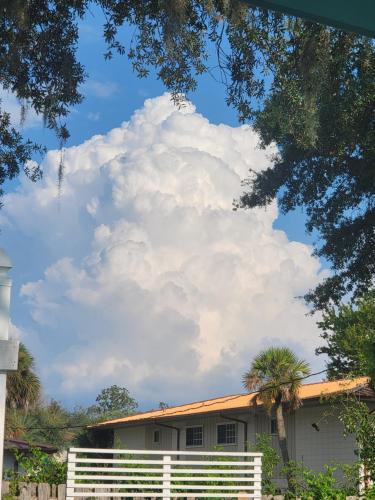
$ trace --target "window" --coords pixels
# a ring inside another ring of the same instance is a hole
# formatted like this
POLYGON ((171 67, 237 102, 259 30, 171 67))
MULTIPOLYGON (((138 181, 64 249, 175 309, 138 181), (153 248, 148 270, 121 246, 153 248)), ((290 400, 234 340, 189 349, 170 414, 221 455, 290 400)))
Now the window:
POLYGON ((199 446, 203 446, 203 426, 198 426, 194 427, 187 427, 186 430, 186 446, 189 447, 199 446))
POLYGON ((217 444, 222 445, 231 444, 235 444, 236 442, 236 424, 234 423, 230 423, 226 424, 218 424, 217 427, 217 444))
POLYGON ((270 424, 270 431, 271 435, 276 435, 277 433, 277 428, 276 419, 271 419, 270 424))
POLYGON ((154 430, 153 437, 153 442, 156 443, 160 443, 160 430, 154 430))

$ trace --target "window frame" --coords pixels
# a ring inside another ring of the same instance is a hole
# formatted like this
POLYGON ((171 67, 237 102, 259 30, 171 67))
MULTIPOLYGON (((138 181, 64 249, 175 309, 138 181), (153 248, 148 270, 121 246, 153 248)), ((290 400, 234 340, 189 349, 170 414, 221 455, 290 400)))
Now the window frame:
POLYGON ((216 424, 216 444, 219 446, 233 446, 237 445, 238 441, 238 427, 236 422, 219 422, 217 423, 216 424), (234 426, 235 434, 235 438, 234 442, 228 443, 219 443, 218 438, 218 430, 219 426, 223 426, 222 425, 228 426, 226 425, 232 425, 234 426))
POLYGON ((203 448, 204 446, 204 425, 202 424, 198 424, 200 425, 194 425, 186 426, 185 429, 185 447, 188 448, 203 448), (192 429, 195 428, 199 428, 201 429, 202 437, 202 444, 196 444, 188 445, 187 442, 187 431, 188 429, 192 429))

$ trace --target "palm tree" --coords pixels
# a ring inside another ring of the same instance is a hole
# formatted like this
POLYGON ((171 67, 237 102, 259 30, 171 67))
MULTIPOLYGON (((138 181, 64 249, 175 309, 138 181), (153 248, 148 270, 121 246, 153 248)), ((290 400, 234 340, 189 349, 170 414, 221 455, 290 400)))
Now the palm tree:
POLYGON ((16 372, 10 373, 7 377, 7 400, 6 398, 7 407, 11 409, 21 409, 26 411, 36 405, 40 399, 41 389, 41 384, 39 378, 34 371, 35 367, 34 362, 34 358, 23 343, 20 343, 19 354, 18 368, 16 372))
MULTIPOLYGON (((287 444, 287 439, 284 416, 284 409, 286 405, 289 410, 295 410, 301 405, 301 401, 299 397, 299 391, 302 379, 310 374, 310 368, 307 362, 299 359, 293 351, 286 347, 272 347, 261 352, 256 356, 251 365, 249 370, 243 375, 243 385, 249 391, 259 391, 257 397, 263 403, 264 407, 268 414, 275 412, 277 433, 279 444, 284 465, 288 466, 290 459, 287 444)), ((288 488, 293 492, 293 478, 291 474, 287 474, 288 488)))

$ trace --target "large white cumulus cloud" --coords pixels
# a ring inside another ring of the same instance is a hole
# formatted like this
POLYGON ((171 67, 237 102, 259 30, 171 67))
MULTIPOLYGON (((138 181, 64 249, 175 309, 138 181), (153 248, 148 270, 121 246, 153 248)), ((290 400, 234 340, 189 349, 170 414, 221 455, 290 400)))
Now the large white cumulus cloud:
POLYGON ((241 191, 240 181, 251 169, 260 170, 269 166, 268 153, 257 149, 257 138, 250 128, 212 125, 190 105, 179 112, 166 96, 144 102, 144 108, 136 112, 129 122, 103 136, 96 136, 78 147, 72 147, 65 152, 65 178, 60 200, 56 193, 56 174, 60 153, 51 151, 44 162, 45 178, 35 186, 25 181, 17 192, 7 196, 2 218, 5 233, 14 246, 22 234, 35 265, 33 273, 27 272, 20 291, 24 309, 28 308, 32 317, 29 335, 37 350, 42 372, 49 391, 77 399, 112 383, 124 384, 142 401, 178 401, 198 398, 240 389, 241 374, 255 353, 269 344, 288 344, 310 359, 317 340, 314 318, 306 317, 306 307, 296 298, 318 282, 319 262, 310 256, 311 250, 304 244, 289 241, 283 232, 274 230, 272 225, 277 216, 277 207, 273 204, 268 210, 232 211, 232 201, 241 191))

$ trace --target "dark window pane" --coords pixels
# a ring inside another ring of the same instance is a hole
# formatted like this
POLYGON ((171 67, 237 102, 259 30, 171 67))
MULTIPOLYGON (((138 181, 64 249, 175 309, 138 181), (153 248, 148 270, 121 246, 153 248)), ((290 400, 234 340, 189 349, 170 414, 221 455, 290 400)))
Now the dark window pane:
POLYGON ((155 443, 159 443, 160 441, 160 432, 159 430, 155 430, 154 433, 154 437, 153 442, 155 443))
POLYGON ((199 426, 195 427, 190 427, 186 429, 186 446, 202 446, 203 444, 203 430, 202 426, 199 426))
POLYGON ((232 423, 228 424, 219 424, 217 427, 217 443, 220 444, 235 444, 236 442, 236 424, 232 423))
POLYGON ((271 419, 271 434, 277 434, 277 430, 276 419, 271 419))

